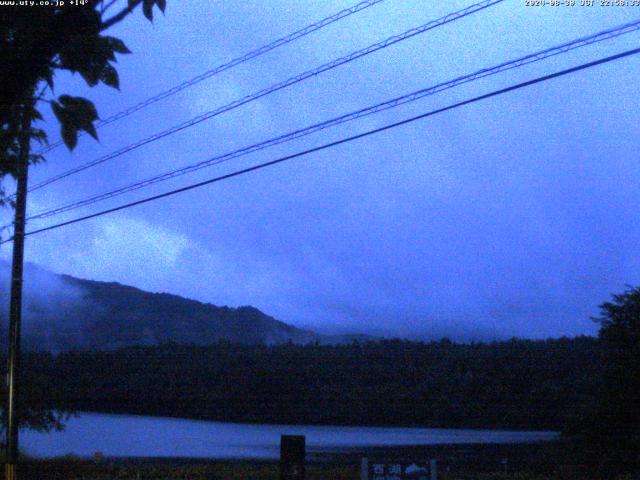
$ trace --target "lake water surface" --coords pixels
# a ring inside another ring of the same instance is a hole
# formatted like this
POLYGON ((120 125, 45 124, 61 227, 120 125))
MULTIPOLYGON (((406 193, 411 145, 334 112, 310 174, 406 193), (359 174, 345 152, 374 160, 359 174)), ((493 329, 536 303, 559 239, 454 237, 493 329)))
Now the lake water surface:
POLYGON ((351 448, 473 443, 520 443, 557 440, 557 432, 537 432, 482 430, 410 428, 376 427, 348 427, 328 426, 241 424, 143 416, 82 413, 67 422, 65 431, 46 434, 27 431, 21 432, 20 447, 29 454, 40 457, 50 457, 71 454, 79 456, 92 456, 98 450, 106 456, 121 457, 197 457, 227 459, 278 459, 280 434, 296 434, 305 435, 309 454, 315 451, 343 451, 351 448))

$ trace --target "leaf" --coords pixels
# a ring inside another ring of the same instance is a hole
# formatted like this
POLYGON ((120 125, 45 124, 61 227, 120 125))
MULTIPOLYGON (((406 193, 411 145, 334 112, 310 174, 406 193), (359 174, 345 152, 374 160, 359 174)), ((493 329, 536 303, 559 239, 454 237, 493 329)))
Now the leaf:
POLYGON ((44 156, 40 154, 30 154, 29 157, 29 164, 35 164, 44 162, 45 160, 44 156))
POLYGON ((113 51, 122 54, 128 54, 132 53, 128 48, 123 41, 115 37, 106 36, 102 38, 104 38, 112 50, 113 51))
POLYGON ((100 78, 103 83, 118 90, 120 86, 119 83, 119 78, 117 70, 111 65, 107 64, 103 70, 100 78))
POLYGON ((43 77, 51 91, 53 92, 54 87, 53 80, 53 67, 51 67, 46 69, 43 75, 43 77))
POLYGON ((64 115, 64 110, 61 105, 57 102, 53 101, 51 105, 52 105, 52 109, 54 113, 54 114, 59 121, 61 121, 61 117, 65 116, 64 115))
POLYGON ((81 97, 74 97, 67 95, 63 95, 59 97, 60 103, 71 112, 83 121, 91 122, 98 119, 98 115, 94 105, 91 101, 81 97))
POLYGON ((32 128, 31 131, 31 138, 37 141, 38 143, 43 144, 48 144, 48 138, 46 133, 44 130, 37 128, 32 128))
POLYGON ((149 21, 153 21, 153 11, 152 11, 155 0, 143 0, 143 12, 145 16, 149 21))
POLYGON ((126 53, 130 52, 121 40, 113 37, 104 37, 96 35, 96 36, 77 37, 66 45, 60 53, 60 63, 62 68, 79 73, 90 86, 95 86, 101 81, 114 88, 118 88, 117 75, 108 62, 116 62, 115 52, 121 52, 126 53))
POLYGON ((69 150, 73 150, 77 144, 77 129, 75 129, 70 125, 62 122, 61 135, 63 140, 65 144, 69 150))
POLYGON ((78 72, 90 86, 95 86, 98 82, 102 71, 104 67, 108 62, 110 56, 113 56, 113 52, 107 48, 101 41, 100 37, 78 37, 68 43, 60 53, 60 59, 61 67, 69 70, 73 72, 78 72))
POLYGON ((166 0, 156 0, 156 4, 163 14, 164 13, 166 8, 166 0))
POLYGON ((80 71, 79 72, 81 76, 82 76, 86 83, 93 87, 93 86, 97 85, 98 82, 100 78, 100 74, 95 71, 97 70, 93 69, 84 69, 80 71))
POLYGON ((40 112, 35 108, 34 107, 31 111, 31 116, 32 120, 43 120, 43 118, 40 112))
POLYGON ((83 128, 90 136, 96 140, 98 139, 97 132, 93 123, 90 123, 83 128))
POLYGON ((74 97, 67 95, 63 95, 58 98, 59 102, 52 102, 52 107, 53 111, 61 125, 61 135, 66 146, 72 151, 77 144, 77 135, 79 130, 83 130, 97 140, 97 133, 93 122, 98 119, 97 112, 93 103, 88 100, 81 97, 74 97))

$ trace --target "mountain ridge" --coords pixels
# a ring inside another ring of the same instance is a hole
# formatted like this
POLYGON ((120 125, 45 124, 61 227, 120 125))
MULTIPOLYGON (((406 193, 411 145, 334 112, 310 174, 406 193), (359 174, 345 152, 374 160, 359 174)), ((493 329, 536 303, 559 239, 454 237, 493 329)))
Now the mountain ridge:
MULTIPOLYGON (((45 349, 51 351, 84 350, 109 350, 136 345, 156 345, 169 342, 183 344, 206 345, 222 341, 253 344, 310 343, 349 343, 358 338, 370 338, 365 335, 337 335, 327 336, 283 322, 250 305, 237 307, 219 306, 165 292, 151 292, 125 284, 78 278, 67 274, 52 273, 37 265, 28 263, 25 267, 24 322, 23 344, 27 350, 45 349)), ((8 289, 0 291, 0 301, 8 302, 8 289)), ((6 326, 6 317, 0 313, 1 320, 6 326)), ((0 265, 8 273, 8 264, 0 265)), ((6 343, 6 332, 1 340, 6 343)))

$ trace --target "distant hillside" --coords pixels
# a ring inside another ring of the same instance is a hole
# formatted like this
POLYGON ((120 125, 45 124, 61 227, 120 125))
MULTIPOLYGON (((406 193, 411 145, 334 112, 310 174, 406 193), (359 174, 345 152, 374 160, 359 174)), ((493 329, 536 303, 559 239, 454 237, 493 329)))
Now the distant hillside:
MULTIPOLYGON (((222 340, 251 344, 305 343, 322 338, 313 332, 297 328, 280 321, 249 305, 237 308, 220 307, 165 293, 151 293, 125 285, 80 279, 66 275, 57 275, 33 265, 27 265, 25 276, 24 326, 23 336, 25 348, 58 351, 77 349, 111 349, 134 345, 154 345, 169 342, 184 344, 206 345, 222 340)), ((0 300, 6 306, 8 292, 4 285, 0 292, 0 300)), ((8 272, 4 263, 1 267, 5 286, 8 272)), ((6 325, 6 315, 2 312, 2 323, 6 325)), ((1 331, 6 336, 6 327, 1 331)))

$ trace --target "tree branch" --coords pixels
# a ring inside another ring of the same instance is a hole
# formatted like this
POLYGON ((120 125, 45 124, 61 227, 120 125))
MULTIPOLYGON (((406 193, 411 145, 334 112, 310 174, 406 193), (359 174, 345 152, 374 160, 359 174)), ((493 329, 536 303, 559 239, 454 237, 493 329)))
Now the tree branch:
POLYGON ((102 0, 101 5, 101 15, 102 15, 108 11, 118 0, 113 0, 109 1, 105 6, 105 0, 102 0))
POLYGON ((142 0, 135 0, 132 2, 130 2, 128 6, 107 20, 103 22, 101 28, 100 26, 100 31, 103 31, 120 22, 134 10, 138 5, 142 3, 142 0))

